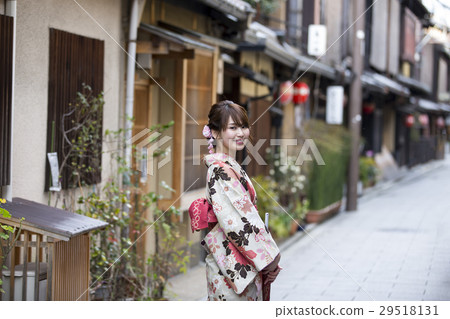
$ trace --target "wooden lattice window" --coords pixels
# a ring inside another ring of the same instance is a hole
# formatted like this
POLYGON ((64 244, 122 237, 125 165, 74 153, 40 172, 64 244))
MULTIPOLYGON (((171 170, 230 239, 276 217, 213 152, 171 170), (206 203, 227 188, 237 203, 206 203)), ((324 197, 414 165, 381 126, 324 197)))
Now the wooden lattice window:
POLYGON ((0 97, 0 186, 10 185, 10 173, 11 133, 12 91, 13 42, 13 18, 8 16, 0 15, 0 97))
MULTIPOLYGON (((66 145, 63 138, 62 123, 63 115, 69 113, 70 104, 76 100, 77 92, 83 92, 83 84, 90 86, 94 95, 100 94, 103 90, 104 62, 104 41, 90 38, 50 28, 49 84, 48 89, 48 119, 47 142, 47 152, 57 152, 59 164, 61 165, 66 145), (54 134, 52 132, 53 122, 55 127, 54 134)), ((92 184, 100 182, 101 178, 100 168, 101 164, 101 151, 97 158, 88 164, 95 167, 91 173, 83 177, 83 183, 92 184)), ((70 168, 66 166, 61 173, 61 185, 63 189, 72 188, 71 176, 72 172, 70 168)), ((72 122, 72 118, 65 116, 64 121, 64 131, 78 124, 72 122)), ((50 169, 47 161, 46 185, 48 190, 50 183, 50 169)), ((102 115, 100 114, 96 125, 102 125, 102 115)))

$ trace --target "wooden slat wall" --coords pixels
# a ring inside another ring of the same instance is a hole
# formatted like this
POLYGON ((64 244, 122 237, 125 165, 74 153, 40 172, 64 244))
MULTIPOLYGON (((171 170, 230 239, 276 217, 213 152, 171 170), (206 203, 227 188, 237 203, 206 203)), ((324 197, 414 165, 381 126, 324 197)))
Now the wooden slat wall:
MULTIPOLYGON (((205 186, 203 182, 206 172, 206 168, 201 161, 201 154, 193 154, 193 139, 204 139, 202 132, 203 126, 208 123, 208 114, 212 104, 214 103, 216 92, 214 85, 214 73, 216 69, 215 64, 214 54, 210 52, 196 51, 196 55, 194 59, 188 60, 187 64, 186 105, 187 112, 197 121, 195 123, 190 117, 186 117, 186 130, 185 139, 186 147, 184 157, 185 161, 184 184, 184 190, 188 189, 192 190, 201 188, 205 186), (193 165, 193 157, 200 161, 200 165, 193 165), (199 177, 199 179, 193 186, 193 184, 199 177)), ((207 154, 207 148, 206 146, 201 149, 204 153, 202 154, 207 154)))
MULTIPOLYGON (((49 247, 43 235, 27 231, 21 231, 21 235, 15 245, 15 249, 12 249, 6 264, 10 272, 10 277, 7 279, 10 287, 6 294, 0 294, 0 300, 8 300, 10 301, 19 300, 23 301, 28 300, 27 297, 28 285, 34 284, 34 301, 40 300, 40 297, 45 298, 45 296, 40 296, 39 293, 39 283, 40 275, 34 275, 34 282, 32 283, 27 276, 22 276, 22 295, 15 298, 15 289, 19 287, 15 283, 15 267, 21 264, 25 264, 23 271, 23 273, 27 273, 27 263, 35 262, 37 266, 34 274, 40 274, 40 268, 39 266, 41 262, 49 262, 44 258, 47 258, 44 253, 44 249, 48 251, 49 247), (9 294, 9 298, 5 297, 9 294)), ((47 277, 46 275, 47 280, 51 277, 51 273, 47 273, 47 277)), ((0 269, 0 279, 2 276, 2 269, 0 269)), ((47 267, 47 272, 50 270, 47 267)), ((2 244, 6 244, 4 241, 2 244)))
POLYGON ((67 242, 63 241, 55 242, 54 247, 53 264, 52 301, 72 301, 77 300, 84 301, 88 301, 89 275, 89 235, 80 235, 67 242))
POLYGON ((8 16, 0 15, 0 97, 0 186, 10 185, 10 157, 11 147, 10 143, 11 135, 11 118, 12 86, 12 68, 13 34, 13 18, 8 16))
MULTIPOLYGON (((75 101, 77 92, 82 91, 82 84, 85 83, 91 87, 95 95, 99 94, 103 89, 104 61, 104 41, 94 39, 54 29, 50 29, 49 85, 48 90, 48 119, 47 142, 47 152, 51 152, 52 124, 54 120, 55 126, 54 151, 58 152, 59 165, 62 161, 63 138, 61 121, 63 114, 67 113, 69 104, 75 101)), ((96 170, 85 182, 91 184, 100 182, 101 178, 100 170, 96 170)), ((65 190, 69 187, 69 180, 70 172, 67 168, 63 173, 62 186, 65 190)), ((46 184, 47 190, 50 183, 49 177, 50 173, 49 166, 47 160, 46 184)), ((71 123, 71 118, 66 118, 65 128, 71 128, 77 123, 71 123)), ((98 158, 98 165, 100 168, 102 158, 98 158)), ((98 125, 102 125, 102 120, 100 117, 98 125)))

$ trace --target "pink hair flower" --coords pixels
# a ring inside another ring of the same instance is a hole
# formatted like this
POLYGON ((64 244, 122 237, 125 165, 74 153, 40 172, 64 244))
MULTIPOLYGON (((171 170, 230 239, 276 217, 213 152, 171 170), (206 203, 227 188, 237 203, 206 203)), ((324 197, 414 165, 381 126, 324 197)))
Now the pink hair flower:
POLYGON ((203 133, 202 131, 204 137, 207 138, 211 138, 212 136, 211 131, 209 127, 210 126, 205 125, 203 129, 203 133))

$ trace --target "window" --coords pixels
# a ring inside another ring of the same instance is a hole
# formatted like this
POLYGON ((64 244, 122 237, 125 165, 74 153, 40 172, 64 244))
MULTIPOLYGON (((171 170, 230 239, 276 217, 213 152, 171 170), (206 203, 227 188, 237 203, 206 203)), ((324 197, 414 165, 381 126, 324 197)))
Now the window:
POLYGON ((13 36, 13 18, 8 16, 0 15, 0 99, 0 186, 5 186, 10 184, 10 170, 11 134, 12 90, 12 70, 13 36))
MULTIPOLYGON (((49 86, 48 91, 48 118, 47 141, 47 152, 57 152, 60 167, 63 159, 63 155, 67 150, 67 145, 64 141, 62 129, 62 123, 63 115, 68 113, 70 104, 76 100, 77 92, 83 92, 83 84, 90 86, 93 94, 97 95, 103 91, 104 53, 104 42, 102 41, 50 28, 49 86), (55 127, 53 133, 53 122, 55 127)), ((101 164, 101 150, 95 158, 88 157, 88 165, 93 166, 93 171, 82 179, 85 184, 92 184, 100 182, 101 178, 100 168, 101 164)), ((71 185, 71 169, 65 166, 61 175, 61 185, 64 190, 76 185, 71 185)), ((73 127, 78 123, 72 123, 72 119, 66 116, 64 120, 64 131, 73 127)), ((50 169, 47 160, 46 184, 48 189, 50 182, 50 169)), ((98 114, 98 125, 102 125, 102 115, 98 114)))
POLYGON ((301 47, 302 23, 302 6, 303 2, 298 0, 289 0, 288 3, 288 8, 286 13, 287 19, 287 42, 296 47, 299 48, 301 47))

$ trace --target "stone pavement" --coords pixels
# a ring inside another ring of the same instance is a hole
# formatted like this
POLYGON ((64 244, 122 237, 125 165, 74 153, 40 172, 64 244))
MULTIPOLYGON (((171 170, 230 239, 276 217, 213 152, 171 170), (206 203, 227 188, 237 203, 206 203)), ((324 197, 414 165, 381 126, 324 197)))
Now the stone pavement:
POLYGON ((343 212, 311 232, 299 242, 283 253, 282 262, 284 269, 272 286, 272 300, 450 300, 450 159, 442 161, 437 161, 416 168, 400 181, 361 198, 357 212, 343 212))
MULTIPOLYGON (((381 183, 367 192, 359 199, 357 212, 341 212, 335 217, 321 225, 310 225, 306 232, 298 233, 280 246, 282 253, 281 264, 284 268, 272 287, 272 300, 450 300, 450 190, 450 161, 447 153, 447 159, 419 166, 408 171, 397 181, 381 183)), ((206 300, 206 289, 205 266, 201 264, 184 274, 171 278, 166 296, 171 300, 206 300)))

